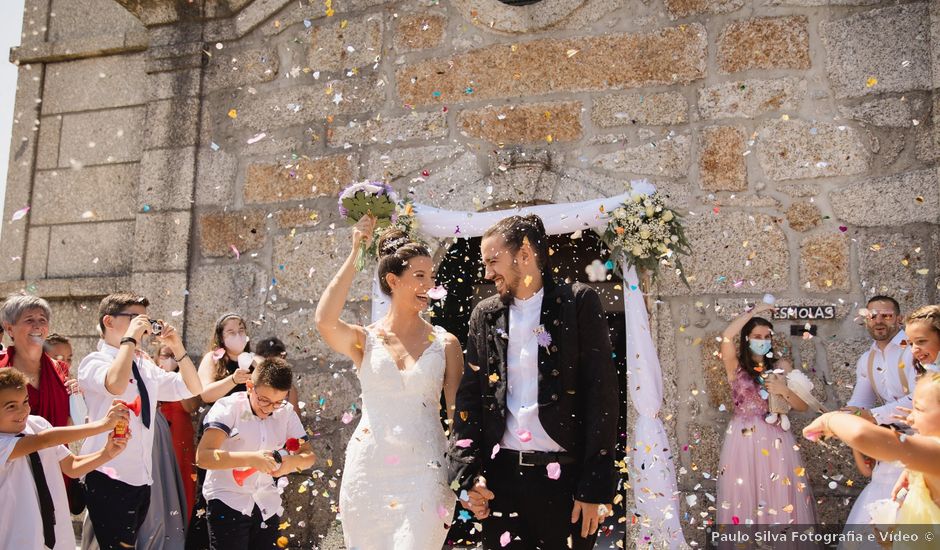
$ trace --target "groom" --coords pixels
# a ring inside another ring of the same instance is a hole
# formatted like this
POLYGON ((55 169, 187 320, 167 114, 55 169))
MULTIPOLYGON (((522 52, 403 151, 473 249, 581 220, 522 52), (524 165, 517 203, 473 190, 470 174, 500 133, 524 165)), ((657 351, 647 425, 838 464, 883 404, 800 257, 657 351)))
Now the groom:
POLYGON ((495 283, 498 294, 480 302, 471 314, 464 372, 458 393, 448 460, 451 482, 461 495, 462 505, 483 521, 483 543, 485 549, 593 549, 599 524, 610 514, 616 485, 615 448, 618 413, 618 386, 605 314, 597 294, 589 285, 555 283, 548 268, 548 241, 542 221, 537 215, 507 217, 486 231, 481 244, 486 279, 495 283))

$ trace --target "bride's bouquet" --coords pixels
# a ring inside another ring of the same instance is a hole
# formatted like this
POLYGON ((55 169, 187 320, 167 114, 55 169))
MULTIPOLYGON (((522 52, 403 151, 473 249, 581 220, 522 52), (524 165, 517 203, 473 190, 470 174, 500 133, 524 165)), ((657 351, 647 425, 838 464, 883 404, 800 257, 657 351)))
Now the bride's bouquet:
POLYGON ((356 260, 356 269, 361 272, 364 268, 366 256, 377 257, 376 247, 377 237, 380 233, 379 229, 387 227, 393 223, 397 216, 397 206, 400 200, 392 187, 386 183, 378 181, 365 181, 352 184, 342 191, 339 197, 339 214, 352 226, 364 216, 370 214, 376 217, 376 230, 370 243, 365 247, 360 248, 356 260))

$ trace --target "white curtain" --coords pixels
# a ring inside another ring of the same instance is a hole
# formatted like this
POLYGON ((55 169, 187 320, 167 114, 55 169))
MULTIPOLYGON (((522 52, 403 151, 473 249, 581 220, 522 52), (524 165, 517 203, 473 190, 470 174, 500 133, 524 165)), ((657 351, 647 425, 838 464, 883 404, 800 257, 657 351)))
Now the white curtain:
MULTIPOLYGON (((626 321, 627 371, 630 402, 638 414, 635 430, 635 451, 632 456, 631 481, 634 490, 636 510, 640 515, 642 529, 636 542, 636 548, 652 542, 655 547, 679 548, 686 545, 679 521, 678 495, 675 472, 664 427, 658 416, 662 401, 662 377, 660 365, 649 327, 648 314, 635 269, 631 268, 624 272, 624 302, 626 321)), ((606 213, 628 200, 632 193, 652 194, 656 188, 645 182, 632 182, 632 191, 617 196, 576 203, 543 205, 488 212, 466 212, 441 209, 419 204, 413 205, 418 230, 426 236, 439 239, 457 237, 469 238, 482 236, 485 230, 507 216, 534 214, 541 216, 548 234, 566 234, 588 229, 604 229, 607 224, 606 213)), ((372 321, 378 320, 387 312, 390 298, 381 291, 378 280, 374 278, 372 300, 372 321)))

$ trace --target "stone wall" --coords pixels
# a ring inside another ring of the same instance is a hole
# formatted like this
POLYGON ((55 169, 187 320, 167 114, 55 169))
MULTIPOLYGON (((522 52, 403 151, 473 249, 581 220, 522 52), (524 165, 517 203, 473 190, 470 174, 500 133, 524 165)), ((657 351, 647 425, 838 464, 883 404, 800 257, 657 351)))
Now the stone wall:
MULTIPOLYGON (((771 291, 785 304, 838 304, 837 320, 819 322, 815 339, 787 338, 795 361, 811 374, 826 405, 837 406, 851 394, 854 360, 866 344, 854 312, 874 292, 897 295, 906 309, 939 299, 940 2, 857 0, 547 0, 514 9, 493 0, 324 0, 209 0, 199 3, 170 0, 27 0, 23 45, 11 54, 21 70, 0 257, 0 291, 33 291, 54 301, 53 329, 77 338, 77 357, 93 348, 96 301, 112 290, 131 287, 150 296, 156 313, 182 326, 193 355, 204 351, 213 320, 224 311, 238 310, 252 319, 252 335, 278 334, 302 373, 300 400, 320 458, 314 478, 298 478, 289 490, 288 531, 297 543, 321 540, 335 514, 345 443, 353 427, 340 419, 357 403, 358 385, 348 363, 325 348, 311 327, 315 302, 344 256, 350 233, 335 211, 336 193, 354 178, 385 178, 421 203, 470 211, 514 203, 569 202, 622 193, 630 179, 649 178, 684 213, 695 252, 686 262, 691 291, 667 272, 657 280, 652 312, 667 385, 664 410, 682 493, 687 538, 700 541, 712 501, 721 435, 731 404, 716 353, 715 335, 749 302, 771 291), (12 222, 13 212, 31 206, 26 217, 12 222)), ((841 522, 863 481, 855 472, 848 453, 803 446, 822 520, 841 522)), ((360 276, 347 307, 349 320, 365 321, 369 284, 360 276)))

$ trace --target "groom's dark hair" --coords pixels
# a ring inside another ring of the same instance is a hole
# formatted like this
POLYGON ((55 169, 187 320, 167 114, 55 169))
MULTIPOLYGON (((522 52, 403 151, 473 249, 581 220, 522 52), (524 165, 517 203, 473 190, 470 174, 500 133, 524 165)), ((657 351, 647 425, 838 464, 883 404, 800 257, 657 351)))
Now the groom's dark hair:
POLYGON ((506 245, 515 255, 527 240, 535 253, 538 266, 543 275, 547 273, 549 252, 549 246, 548 239, 543 222, 539 216, 532 214, 524 216, 516 215, 504 218, 484 232, 483 238, 499 235, 503 238, 506 245))

